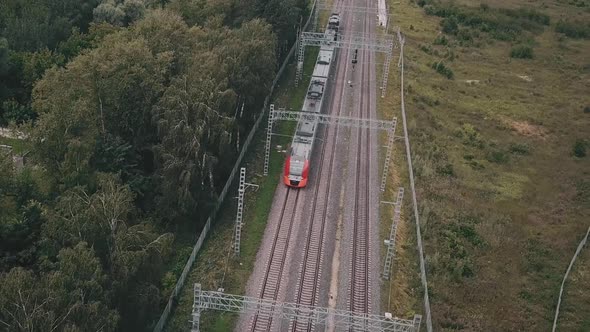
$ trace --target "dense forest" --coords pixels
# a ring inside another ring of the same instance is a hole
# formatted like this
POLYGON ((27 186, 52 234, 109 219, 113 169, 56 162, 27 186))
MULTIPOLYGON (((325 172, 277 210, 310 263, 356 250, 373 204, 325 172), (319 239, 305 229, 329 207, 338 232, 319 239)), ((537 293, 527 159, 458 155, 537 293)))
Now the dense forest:
POLYGON ((0 125, 24 133, 27 161, 23 169, 15 169, 10 153, 0 151, 0 331, 139 331, 152 329, 166 300, 162 282, 179 232, 198 232, 219 189, 223 185, 239 151, 240 144, 260 110, 279 63, 285 56, 306 9, 306 0, 3 0, 0 4, 0 125))

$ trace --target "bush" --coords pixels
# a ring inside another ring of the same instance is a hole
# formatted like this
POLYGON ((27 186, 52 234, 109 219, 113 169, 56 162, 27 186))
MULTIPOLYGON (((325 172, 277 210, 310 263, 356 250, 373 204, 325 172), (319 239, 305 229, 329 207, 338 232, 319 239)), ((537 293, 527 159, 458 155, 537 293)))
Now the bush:
POLYGON ((461 128, 455 131, 455 136, 462 139, 464 144, 467 145, 479 148, 483 148, 485 144, 481 136, 476 128, 470 124, 464 124, 461 128))
POLYGON ((577 21, 568 21, 560 20, 556 25, 555 30, 557 32, 565 34, 567 37, 577 39, 590 39, 590 23, 588 23, 577 21))
POLYGON ((505 152, 497 150, 498 151, 493 151, 488 154, 487 159, 490 162, 501 164, 506 163, 510 160, 508 156, 505 152))
POLYGON ((519 45, 512 48, 510 53, 510 57, 514 58, 525 59, 532 59, 533 57, 533 51, 532 47, 524 45, 519 45))
POLYGON ((434 40, 433 44, 436 45, 441 45, 445 46, 448 45, 448 40, 444 35, 440 35, 434 40))
POLYGON ((455 173, 452 164, 447 163, 446 165, 437 167, 437 173, 443 176, 454 177, 455 177, 455 173))
POLYGON ((581 139, 578 139, 574 144, 573 149, 573 153, 575 157, 581 158, 585 157, 587 153, 586 152, 587 145, 588 145, 586 141, 581 139))
POLYGON ((442 30, 444 33, 451 34, 455 35, 458 31, 458 27, 457 20, 453 17, 449 17, 451 18, 446 18, 441 21, 442 30))
POLYGON ((445 66, 445 65, 441 60, 440 62, 436 62, 431 65, 431 67, 437 71, 440 74, 444 76, 448 79, 453 79, 454 75, 453 71, 449 68, 445 66))
POLYGON ((513 154, 522 155, 526 155, 530 154, 530 147, 525 143, 514 143, 510 145, 510 152, 513 154))
POLYGON ((523 31, 529 31, 535 33, 539 33, 544 30, 544 26, 549 25, 550 20, 549 16, 532 9, 523 8, 517 9, 495 9, 483 4, 478 8, 472 8, 464 6, 458 6, 452 3, 446 4, 430 1, 424 1, 420 3, 426 14, 444 18, 441 22, 443 32, 455 35, 459 30, 459 25, 467 26, 480 31, 489 33, 493 38, 501 40, 515 40, 521 37, 523 31))
POLYGON ((3 120, 7 123, 12 122, 20 125, 24 123, 35 119, 37 114, 29 107, 22 105, 16 101, 12 100, 8 100, 3 102, 0 108, 0 110, 4 110, 3 120))

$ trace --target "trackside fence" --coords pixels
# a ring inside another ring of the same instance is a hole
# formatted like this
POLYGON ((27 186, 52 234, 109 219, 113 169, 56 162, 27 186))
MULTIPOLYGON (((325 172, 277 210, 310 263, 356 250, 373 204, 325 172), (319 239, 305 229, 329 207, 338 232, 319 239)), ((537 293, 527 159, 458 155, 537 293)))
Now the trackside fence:
POLYGON ((401 78, 401 106, 406 154, 408 165, 410 184, 412 195, 414 214, 416 225, 417 244, 419 253, 421 280, 424 292, 424 307, 426 318, 426 327, 428 332, 432 332, 432 320, 429 299, 428 287, 426 275, 426 270, 419 217, 417 200, 415 190, 414 176, 413 171, 409 138, 408 133, 405 109, 404 92, 404 56, 403 52, 405 39, 398 30, 398 37, 400 44, 400 56, 401 78))
MULTIPOLYGON (((266 113, 270 99, 278 82, 285 70, 289 61, 295 52, 297 45, 297 40, 289 51, 272 83, 269 93, 265 98, 262 110, 255 123, 242 146, 240 153, 223 189, 220 194, 216 203, 205 225, 200 234, 198 239, 172 292, 158 322, 155 326, 153 332, 162 332, 171 312, 175 301, 184 286, 186 279, 193 265, 197 255, 203 244, 220 208, 223 203, 239 169, 240 165, 247 150, 260 124, 266 113)), ((312 15, 309 16, 303 28, 304 32, 309 25, 312 15)), ((314 13, 317 0, 315 0, 312 6, 310 13, 314 13)))
POLYGON ((558 317, 560 309, 561 302, 565 284, 567 278, 577 257, 586 243, 590 234, 590 227, 589 227, 584 238, 580 242, 574 255, 567 269, 562 282, 555 314, 552 330, 552 332, 556 331, 558 317))

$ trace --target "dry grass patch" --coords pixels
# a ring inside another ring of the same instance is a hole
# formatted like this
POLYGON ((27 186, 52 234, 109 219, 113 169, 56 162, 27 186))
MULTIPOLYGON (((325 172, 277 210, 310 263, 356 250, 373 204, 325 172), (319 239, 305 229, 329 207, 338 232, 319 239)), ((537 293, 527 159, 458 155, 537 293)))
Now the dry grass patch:
MULTIPOLYGON (((590 89, 590 72, 586 55, 590 40, 570 40, 554 32, 554 24, 564 15, 589 20, 590 12, 560 1, 518 4, 501 0, 486 1, 491 11, 501 8, 517 9, 522 5, 550 18, 550 23, 532 32, 525 31, 514 40, 499 40, 490 33, 459 24, 459 29, 468 31, 451 35, 441 32, 443 17, 425 15, 425 10, 412 1, 389 2, 395 20, 406 36, 406 105, 420 207, 431 211, 423 231, 435 330, 502 331, 550 329, 559 286, 569 258, 587 225, 590 206, 588 191, 590 174, 590 157, 575 157, 573 150, 576 143, 590 138, 590 116, 582 111, 588 103, 587 93, 590 89), (510 59, 510 49, 523 42, 534 48, 534 59, 510 59), (441 62, 454 73, 452 80, 442 75, 431 64, 441 62)), ((571 299, 579 323, 590 308, 590 303, 580 297, 571 299)), ((456 6, 470 5, 472 11, 480 11, 479 2, 455 1, 456 6)), ((582 322, 572 330, 584 330, 582 322)), ((398 165, 406 162, 398 158, 398 165)))

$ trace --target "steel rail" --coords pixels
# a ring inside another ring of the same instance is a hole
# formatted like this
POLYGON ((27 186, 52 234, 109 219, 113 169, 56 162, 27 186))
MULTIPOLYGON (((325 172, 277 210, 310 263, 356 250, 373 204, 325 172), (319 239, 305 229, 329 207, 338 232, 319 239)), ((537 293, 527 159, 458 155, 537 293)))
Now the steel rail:
MULTIPOLYGON (((329 157, 327 173, 326 177, 322 176, 323 172, 324 156, 328 145, 327 141, 322 144, 322 150, 319 165, 317 184, 314 191, 311 223, 306 238, 306 243, 300 276, 297 286, 296 304, 310 305, 314 306, 318 304, 318 298, 323 252, 324 239, 327 220, 328 201, 330 192, 332 175, 336 153, 336 142, 332 143, 329 153, 329 157), (319 205, 320 189, 323 180, 327 180, 327 185, 322 196, 323 201, 319 205), (319 224, 315 222, 319 219, 319 224), (316 214, 320 214, 319 218, 316 214), (316 227, 320 229, 316 231, 316 227)), ((289 331, 314 331, 315 325, 312 321, 302 322, 294 319, 291 323, 289 331)), ((344 65, 344 79, 346 76, 350 52, 347 52, 342 62, 339 58, 336 70, 337 75, 341 70, 344 65)), ((337 92, 335 98, 331 98, 328 109, 332 109, 334 105, 334 100, 340 100, 344 94, 346 87, 344 84, 337 92)), ((335 139, 340 131, 340 127, 336 125, 334 127, 333 139, 335 139)), ((329 137, 329 127, 325 127, 324 136, 329 137)), ((336 116, 340 116, 342 112, 342 108, 338 106, 336 116)))
MULTIPOLYGON (((369 314, 370 306, 369 300, 370 296, 369 255, 368 246, 370 242, 369 233, 369 208, 370 186, 370 130, 359 129, 357 140, 357 152, 356 191, 354 209, 351 275, 351 281, 350 310, 362 314, 369 314)), ((369 62, 370 54, 368 50, 363 50, 363 59, 361 75, 360 116, 370 118, 370 78, 371 74, 369 62)), ((370 25, 365 16, 364 21, 364 27, 365 31, 369 30, 370 25)))
MULTIPOLYGON (((260 298, 265 299, 277 300, 278 293, 283 272, 290 239, 293 226, 293 222, 300 192, 296 190, 287 189, 287 193, 284 200, 279 223, 275 234, 271 251, 260 293, 260 298), (295 192, 295 199, 290 199, 290 193, 295 192), (288 219, 287 224, 284 220, 288 219)), ((263 316, 257 314, 253 316, 250 331, 270 331, 272 324, 272 316, 263 316)))

